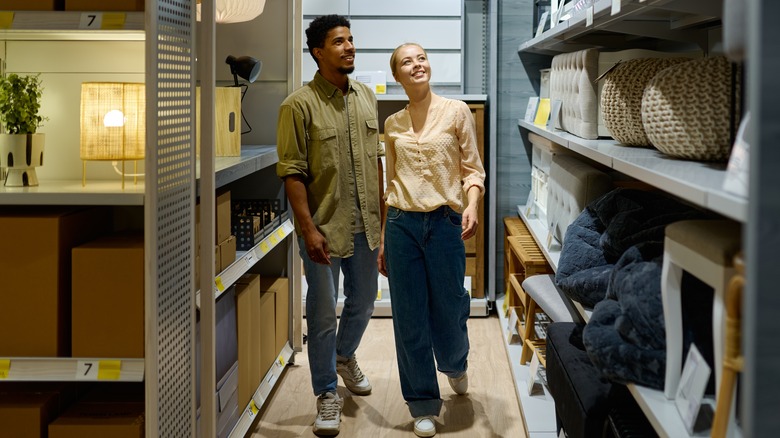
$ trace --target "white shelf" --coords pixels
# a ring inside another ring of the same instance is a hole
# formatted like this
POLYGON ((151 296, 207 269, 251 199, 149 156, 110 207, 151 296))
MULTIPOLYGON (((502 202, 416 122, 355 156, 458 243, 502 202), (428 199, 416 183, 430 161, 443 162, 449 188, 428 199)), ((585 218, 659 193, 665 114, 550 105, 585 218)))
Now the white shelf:
POLYGON ((747 221, 748 200, 727 192, 722 188, 726 174, 726 164, 709 163, 677 159, 664 154, 656 149, 624 146, 612 139, 594 140, 586 140, 560 130, 551 131, 541 126, 519 119, 518 126, 553 141, 564 147, 624 174, 663 190, 695 205, 718 213, 728 218, 743 222, 747 221))
POLYGON ((538 36, 519 45, 518 52, 536 53, 549 55, 575 51, 590 47, 616 49, 633 43, 615 39, 615 34, 624 34, 661 40, 680 41, 702 44, 706 43, 708 27, 718 26, 723 3, 706 0, 647 0, 641 3, 634 0, 597 0, 593 5, 576 12, 566 21, 560 23, 538 36))
MULTIPOLYGON (((627 384, 628 388, 649 421, 659 435, 666 438, 681 438, 705 436, 709 436, 710 429, 701 433, 689 434, 676 407, 674 401, 667 399, 662 391, 649 388, 634 384, 627 384)), ((706 398, 702 403, 710 404, 714 410, 714 398, 706 398)), ((742 436, 740 431, 736 431, 736 437, 742 436)))
POLYGON ((508 328, 508 321, 502 309, 505 297, 496 299, 496 306, 502 332, 502 341, 506 348, 507 358, 518 398, 520 402, 520 406, 526 428, 527 436, 531 438, 548 438, 559 437, 556 432, 557 426, 555 416, 555 407, 553 398, 545 386, 544 393, 532 396, 528 394, 529 365, 520 365, 520 359, 522 348, 521 343, 511 344, 507 342, 509 333, 508 328))
POLYGON ((86 186, 82 186, 82 180, 40 180, 38 186, 32 187, 6 187, 0 184, 0 205, 111 205, 142 206, 144 202, 144 184, 141 180, 135 185, 130 177, 125 180, 125 189, 122 188, 120 179, 112 180, 87 180, 86 186))
MULTIPOLYGON (((444 97, 452 99, 461 100, 465 102, 483 102, 487 101, 487 95, 481 94, 440 94, 444 97)), ((400 93, 402 94, 382 94, 376 95, 377 101, 404 102, 408 101, 408 98, 406 94, 400 93)))
POLYGON ((0 38, 5 40, 22 39, 52 39, 53 30, 58 40, 78 39, 106 39, 110 40, 127 39, 144 39, 145 12, 48 11, 0 11, 0 16, 11 25, 0 30, 0 38))
MULTIPOLYGON (((271 166, 278 162, 278 158, 276 146, 272 145, 241 145, 241 155, 236 157, 215 157, 215 187, 219 188, 253 173, 271 166)), ((196 178, 200 179, 200 160, 196 161, 196 178)))
POLYGON ((6 358, 0 357, 0 381, 86 381, 141 382, 144 378, 144 359, 94 358, 60 358, 20 357, 6 358))
MULTIPOLYGON (((244 274, 261 259, 292 233, 294 229, 291 219, 287 218, 281 224, 250 250, 245 252, 237 252, 237 259, 218 275, 215 277, 214 286, 215 299, 218 299, 221 294, 244 274)), ((196 307, 200 308, 201 301, 200 294, 200 290, 196 294, 196 307)))
POLYGON ((268 371, 248 404, 244 409, 238 421, 229 435, 229 437, 244 437, 248 432, 255 419, 257 414, 266 402, 268 397, 291 358, 293 354, 293 350, 288 342, 279 354, 276 360, 268 371))

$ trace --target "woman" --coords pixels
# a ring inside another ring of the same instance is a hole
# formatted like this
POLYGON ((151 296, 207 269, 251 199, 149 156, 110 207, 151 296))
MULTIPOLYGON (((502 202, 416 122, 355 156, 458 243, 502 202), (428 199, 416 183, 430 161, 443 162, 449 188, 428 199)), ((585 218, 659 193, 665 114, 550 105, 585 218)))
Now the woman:
POLYGON ((389 279, 395 338, 402 392, 414 419, 414 432, 419 437, 431 437, 437 432, 433 417, 438 415, 442 405, 435 368, 447 375, 451 387, 460 396, 468 390, 467 363, 469 348, 467 325, 470 298, 463 286, 465 273, 465 249, 463 241, 475 235, 478 222, 477 207, 484 190, 485 173, 477 150, 474 118, 465 102, 437 96, 430 89, 431 68, 425 51, 419 44, 407 43, 396 48, 389 61, 393 77, 402 85, 409 99, 406 108, 390 116, 385 123, 385 134, 387 167, 386 212, 378 261, 378 270, 389 279))

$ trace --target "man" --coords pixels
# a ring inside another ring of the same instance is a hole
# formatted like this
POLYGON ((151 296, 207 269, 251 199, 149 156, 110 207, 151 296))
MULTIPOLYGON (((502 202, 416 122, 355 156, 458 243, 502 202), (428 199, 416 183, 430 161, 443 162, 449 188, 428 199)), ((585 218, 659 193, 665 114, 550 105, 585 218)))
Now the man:
POLYGON ((358 366, 354 355, 373 312, 378 280, 377 261, 380 238, 380 214, 384 204, 382 197, 383 168, 380 159, 385 153, 378 140, 377 105, 373 92, 366 86, 347 77, 354 69, 355 49, 348 19, 335 14, 314 19, 306 31, 308 49, 319 68, 313 80, 287 97, 280 107, 277 135, 279 161, 276 174, 284 180, 285 189, 295 217, 295 224, 308 287, 306 305, 308 352, 313 390, 317 400, 318 411, 313 430, 316 435, 338 435, 343 402, 336 391, 339 374, 348 389, 359 396, 371 393, 371 385, 358 366), (340 270, 344 275, 344 307, 337 325, 336 308, 340 270))

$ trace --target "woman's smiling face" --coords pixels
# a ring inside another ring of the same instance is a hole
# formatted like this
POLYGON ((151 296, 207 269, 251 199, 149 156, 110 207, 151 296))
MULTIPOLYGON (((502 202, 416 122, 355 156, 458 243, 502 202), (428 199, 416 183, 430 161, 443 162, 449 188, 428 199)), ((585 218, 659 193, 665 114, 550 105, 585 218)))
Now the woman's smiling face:
POLYGON ((409 44, 401 47, 396 52, 393 76, 403 86, 421 83, 427 83, 430 79, 431 70, 426 52, 419 46, 415 44, 409 44))

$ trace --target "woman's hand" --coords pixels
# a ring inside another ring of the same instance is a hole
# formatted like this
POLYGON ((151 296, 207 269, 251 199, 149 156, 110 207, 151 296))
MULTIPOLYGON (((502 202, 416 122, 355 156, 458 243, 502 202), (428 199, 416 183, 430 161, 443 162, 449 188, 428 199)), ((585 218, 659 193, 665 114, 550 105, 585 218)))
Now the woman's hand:
POLYGON ((379 247, 378 260, 377 258, 378 272, 386 277, 388 277, 386 262, 384 252, 384 243, 380 243, 379 247))
POLYGON ((464 211, 462 215, 462 235, 461 233, 462 240, 466 240, 474 236, 476 233, 478 222, 477 209, 476 205, 469 205, 464 211))

